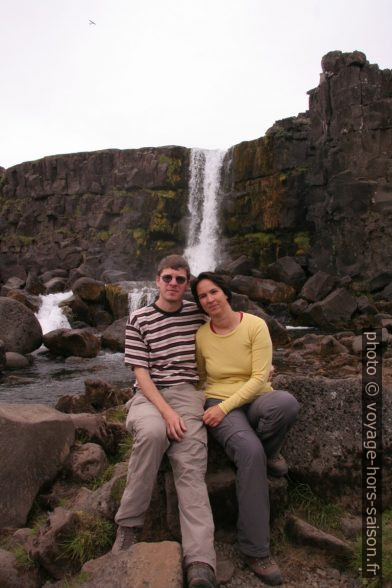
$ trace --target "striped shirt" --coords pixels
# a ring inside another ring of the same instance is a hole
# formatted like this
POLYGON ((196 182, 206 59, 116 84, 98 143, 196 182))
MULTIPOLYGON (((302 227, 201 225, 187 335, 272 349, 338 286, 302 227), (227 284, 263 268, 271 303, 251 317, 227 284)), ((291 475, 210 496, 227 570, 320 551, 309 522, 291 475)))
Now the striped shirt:
POLYGON ((160 309, 154 304, 138 309, 130 314, 126 327, 125 340, 125 364, 133 367, 142 367, 148 369, 151 378, 158 388, 184 383, 197 383, 198 379, 195 354, 195 336, 198 329, 206 320, 206 316, 200 311, 195 303, 184 300, 180 309, 174 312, 167 312, 160 309))

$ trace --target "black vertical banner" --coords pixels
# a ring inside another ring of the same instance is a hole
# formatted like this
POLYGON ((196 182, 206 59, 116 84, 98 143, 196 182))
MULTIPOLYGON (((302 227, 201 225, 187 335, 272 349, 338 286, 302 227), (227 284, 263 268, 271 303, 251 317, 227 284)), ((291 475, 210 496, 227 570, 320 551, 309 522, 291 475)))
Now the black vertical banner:
POLYGON ((362 578, 382 578, 382 573, 382 333, 381 329, 363 329, 362 334, 362 578))

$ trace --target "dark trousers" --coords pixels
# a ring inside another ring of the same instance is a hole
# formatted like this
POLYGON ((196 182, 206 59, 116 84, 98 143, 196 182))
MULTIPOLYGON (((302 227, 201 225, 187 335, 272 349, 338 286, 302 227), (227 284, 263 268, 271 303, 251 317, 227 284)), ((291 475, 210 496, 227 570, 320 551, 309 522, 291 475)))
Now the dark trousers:
MULTIPOLYGON (((252 402, 230 412, 217 427, 209 427, 210 432, 224 449, 229 458, 233 461, 237 469, 236 488, 239 512, 237 526, 239 547, 244 554, 254 557, 263 557, 269 554, 269 519, 270 515, 267 473, 267 458, 275 455, 280 451, 286 435, 296 418, 299 408, 297 400, 288 392, 275 390, 261 395, 252 402)), ((205 408, 218 404, 220 400, 210 397, 206 402, 205 408)))

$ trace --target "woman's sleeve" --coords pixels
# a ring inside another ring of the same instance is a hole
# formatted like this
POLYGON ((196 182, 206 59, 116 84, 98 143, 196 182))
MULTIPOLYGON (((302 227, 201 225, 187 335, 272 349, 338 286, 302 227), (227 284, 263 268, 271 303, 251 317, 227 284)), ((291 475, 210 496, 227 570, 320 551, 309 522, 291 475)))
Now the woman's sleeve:
POLYGON ((201 352, 200 347, 198 344, 198 340, 196 335, 196 356, 197 368, 199 379, 198 389, 199 388, 204 388, 206 380, 207 375, 206 373, 205 360, 201 352))
POLYGON ((264 321, 260 321, 250 335, 251 351, 251 364, 252 368, 251 377, 241 387, 236 393, 219 404, 220 408, 227 414, 232 410, 252 401, 262 393, 273 390, 268 381, 272 363, 272 344, 267 325, 264 321))

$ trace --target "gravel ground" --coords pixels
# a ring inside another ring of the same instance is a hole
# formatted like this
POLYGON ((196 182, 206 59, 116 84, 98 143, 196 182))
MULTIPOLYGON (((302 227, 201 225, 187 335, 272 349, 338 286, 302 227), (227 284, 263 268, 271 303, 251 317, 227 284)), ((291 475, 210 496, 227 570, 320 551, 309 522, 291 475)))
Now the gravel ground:
MULTIPOLYGON (((287 588, 354 588, 362 586, 360 579, 353 576, 351 572, 341 571, 333 567, 321 556, 301 548, 291 547, 277 558, 285 581, 283 586, 287 588)), ((232 588, 259 588, 265 585, 256 575, 246 568, 236 546, 227 543, 217 542, 216 547, 218 558, 218 578, 221 587, 232 588)))

